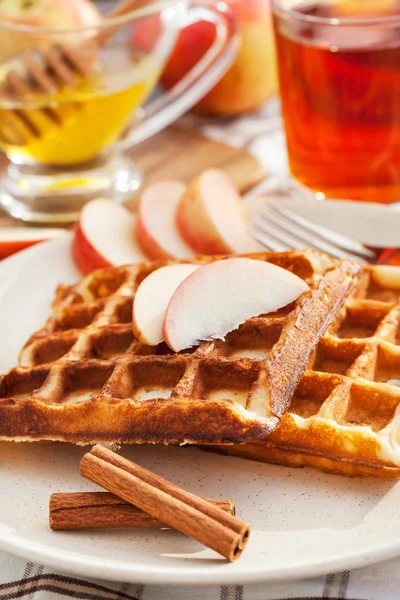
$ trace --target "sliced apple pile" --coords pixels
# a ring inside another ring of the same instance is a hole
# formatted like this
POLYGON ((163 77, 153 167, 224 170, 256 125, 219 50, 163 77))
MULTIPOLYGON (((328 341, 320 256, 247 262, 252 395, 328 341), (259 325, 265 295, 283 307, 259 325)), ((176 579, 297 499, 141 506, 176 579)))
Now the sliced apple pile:
POLYGON ((133 331, 137 338, 143 343, 152 346, 157 345, 163 341, 163 326, 164 318, 167 308, 172 296, 177 288, 185 279, 199 268, 199 265, 185 264, 180 264, 163 267, 150 274, 141 284, 138 289, 134 299, 133 312, 133 331))
POLYGON ((134 233, 137 218, 122 206, 107 200, 99 199, 92 201, 85 205, 81 212, 79 221, 76 228, 72 248, 73 256, 79 269, 86 275, 95 269, 147 261, 146 257, 135 242, 134 233))
POLYGON ((163 181, 148 186, 139 197, 137 218, 125 208, 109 200, 102 199, 90 201, 82 210, 73 240, 73 254, 76 264, 84 274, 100 268, 157 259, 185 259, 200 254, 232 254, 257 252, 264 249, 247 234, 247 218, 245 206, 232 183, 224 173, 216 170, 207 170, 187 187, 179 181, 163 181))
POLYGON ((164 181, 149 186, 141 195, 138 206, 138 216, 136 233, 138 242, 143 251, 152 259, 188 258, 194 256, 194 252, 183 240, 177 228, 176 221, 176 214, 177 208, 185 191, 185 185, 176 181, 164 181))
POLYGON ((308 285, 299 277, 281 267, 261 261, 245 258, 232 258, 206 265, 185 279, 172 296, 165 315, 163 331, 165 340, 169 347, 176 352, 197 345, 201 340, 224 339, 227 334, 249 318, 276 311, 292 302, 308 289, 308 285))
POLYGON ((292 302, 309 289, 308 285, 300 278, 292 273, 275 265, 261 261, 245 258, 233 258, 219 261, 200 267, 193 265, 174 265, 157 270, 147 277, 138 288, 133 309, 133 325, 135 333, 144 344, 155 345, 165 340, 169 347, 176 352, 192 347, 204 340, 221 339, 251 317, 276 311, 292 302))
POLYGON ((189 185, 182 197, 177 209, 177 222, 179 230, 186 242, 199 254, 216 254, 249 253, 259 251, 263 248, 246 233, 247 224, 246 219, 245 206, 232 182, 223 172, 212 169, 205 171, 194 181, 189 185))

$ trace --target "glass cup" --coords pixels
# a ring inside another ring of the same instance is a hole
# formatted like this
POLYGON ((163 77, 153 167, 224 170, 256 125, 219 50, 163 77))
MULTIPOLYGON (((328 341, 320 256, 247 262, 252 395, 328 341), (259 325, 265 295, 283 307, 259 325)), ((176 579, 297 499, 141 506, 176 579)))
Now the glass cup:
POLYGON ((273 0, 273 5, 282 105, 290 166, 296 188, 316 194, 318 198, 330 198, 391 203, 400 201, 400 1, 389 0, 273 0))
POLYGON ((0 204, 11 216, 33 222, 68 222, 76 219, 83 204, 94 197, 110 197, 122 202, 140 187, 140 171, 123 151, 144 140, 175 120, 202 97, 223 75, 235 58, 237 41, 231 16, 225 5, 211 6, 190 0, 157 0, 152 2, 138 2, 138 8, 117 17, 107 17, 95 26, 65 30, 55 30, 0 22, 0 148, 8 157, 8 165, 0 181, 0 204), (143 108, 143 104, 154 88, 181 28, 199 20, 209 21, 215 26, 216 34, 213 45, 195 67, 173 88, 143 108))

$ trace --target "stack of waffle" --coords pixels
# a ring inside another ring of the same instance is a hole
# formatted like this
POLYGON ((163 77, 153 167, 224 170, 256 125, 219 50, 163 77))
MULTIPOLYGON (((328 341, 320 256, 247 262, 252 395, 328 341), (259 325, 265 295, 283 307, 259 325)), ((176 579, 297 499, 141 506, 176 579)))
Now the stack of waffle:
POLYGON ((383 266, 364 268, 351 293, 318 344, 294 393, 289 410, 282 417, 279 428, 260 442, 241 445, 233 445, 218 451, 260 461, 291 466, 314 466, 325 471, 347 475, 366 475, 400 478, 400 268, 383 266))
MULTIPOLYGON (((254 259, 272 262, 295 273, 311 286, 296 302, 275 313, 250 319, 222 341, 203 342, 196 348, 176 354, 163 345, 148 347, 135 340, 132 331, 132 304, 138 284, 152 271, 171 262, 146 264, 100 270, 88 276, 76 286, 60 286, 57 291, 52 314, 43 328, 32 336, 21 352, 20 365, 0 377, 0 439, 19 441, 55 440, 84 444, 98 442, 117 443, 190 443, 253 459, 295 466, 310 465, 334 472, 388 476, 400 476, 400 431, 396 416, 400 395, 396 373, 400 373, 400 351, 398 347, 400 276, 396 268, 361 268, 346 261, 337 261, 311 250, 251 255, 254 259)), ((205 264, 224 257, 202 257, 187 262, 205 264)))

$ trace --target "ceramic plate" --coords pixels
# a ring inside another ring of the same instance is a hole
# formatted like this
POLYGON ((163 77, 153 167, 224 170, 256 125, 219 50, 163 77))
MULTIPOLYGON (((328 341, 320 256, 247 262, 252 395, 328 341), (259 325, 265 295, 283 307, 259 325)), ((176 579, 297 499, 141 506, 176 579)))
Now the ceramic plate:
MULTIPOLYGON (((391 481, 352 479, 327 475, 308 469, 297 470, 260 464, 231 457, 219 456, 189 447, 132 446, 122 449, 123 455, 185 487, 202 496, 233 498, 236 502, 240 516, 251 523, 252 533, 246 550, 236 563, 228 564, 212 551, 178 533, 166 530, 158 531, 52 532, 48 526, 48 503, 51 492, 86 491, 96 489, 78 475, 78 464, 85 450, 65 444, 5 444, 0 444, 0 549, 75 575, 122 581, 158 584, 237 584, 305 577, 362 566, 400 554, 400 486, 391 481)), ((74 282, 79 276, 70 258, 70 241, 69 236, 28 250, 0 264, 0 332, 0 369, 4 370, 16 364, 19 349, 30 334, 41 325, 48 314, 54 288, 60 282, 74 282)))

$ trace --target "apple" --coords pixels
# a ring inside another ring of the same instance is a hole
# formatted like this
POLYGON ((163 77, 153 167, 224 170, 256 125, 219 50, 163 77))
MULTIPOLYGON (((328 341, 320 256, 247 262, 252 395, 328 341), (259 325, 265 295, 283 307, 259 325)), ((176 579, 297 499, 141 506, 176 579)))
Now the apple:
MULTIPOLYGON (((102 16, 99 10, 91 0, 0 0, 0 22, 5 21, 17 25, 54 29, 67 29, 95 25, 101 22, 102 16)), ((40 32, 29 35, 26 32, 2 28, 0 39, 0 60, 5 60, 14 56, 29 48, 36 46, 41 39, 40 32)), ((64 41, 69 40, 68 36, 63 36, 64 41)), ((56 35, 53 40, 57 40, 56 35)))
POLYGON ((198 265, 186 264, 177 264, 160 268, 155 271, 146 277, 139 286, 134 299, 133 310, 133 330, 136 337, 143 343, 152 346, 158 345, 164 340, 162 330, 165 313, 170 300, 177 287, 190 275, 200 267, 198 265))
POLYGON ((374 0, 364 0, 361 4, 359 0, 342 0, 331 6, 326 6, 322 5, 318 12, 318 16, 322 16, 328 18, 367 18, 392 17, 398 14, 398 0, 379 0, 379 3, 374 0))
POLYGON ((0 228, 0 259, 3 259, 19 251, 41 242, 51 240, 66 234, 68 232, 64 229, 52 228, 34 228, 30 229, 17 227, 13 228, 5 228, 0 228))
POLYGON ((185 279, 175 291, 169 303, 165 314, 163 330, 164 339, 170 348, 176 352, 195 346, 202 340, 223 339, 231 331, 250 318, 275 311, 292 302, 309 289, 308 285, 300 278, 289 271, 270 263, 248 258, 237 257, 219 261, 203 266, 185 279))
POLYGON ((136 244, 134 233, 137 218, 122 206, 109 200, 98 199, 89 202, 82 209, 79 220, 75 229, 72 247, 73 257, 78 268, 85 274, 99 268, 129 264, 146 261, 147 258, 136 244))
POLYGON ((194 256, 194 252, 183 240, 176 226, 176 210, 186 186, 177 181, 163 181, 151 185, 141 194, 138 204, 138 213, 136 233, 138 243, 144 252, 152 259, 188 258, 194 256))
POLYGON ((198 254, 252 253, 262 250, 261 246, 247 234, 247 221, 246 208, 231 180, 221 171, 211 169, 205 171, 187 187, 179 202, 176 215, 178 228, 183 238, 198 254))
MULTIPOLYGON (((259 107, 278 90, 276 67, 276 60, 270 0, 225 0, 235 16, 241 40, 241 45, 235 62, 221 80, 196 106, 201 112, 225 116, 233 116, 259 107)), ((178 35, 176 43, 161 77, 161 81, 165 88, 169 89, 179 81, 196 63, 210 47, 215 36, 215 28, 209 22, 197 22, 183 29, 178 35)))
POLYGON ((0 19, 4 21, 9 21, 17 24, 56 29, 68 29, 76 27, 95 24, 101 21, 102 17, 99 10, 91 0, 2 0, 0 3, 0 19))

